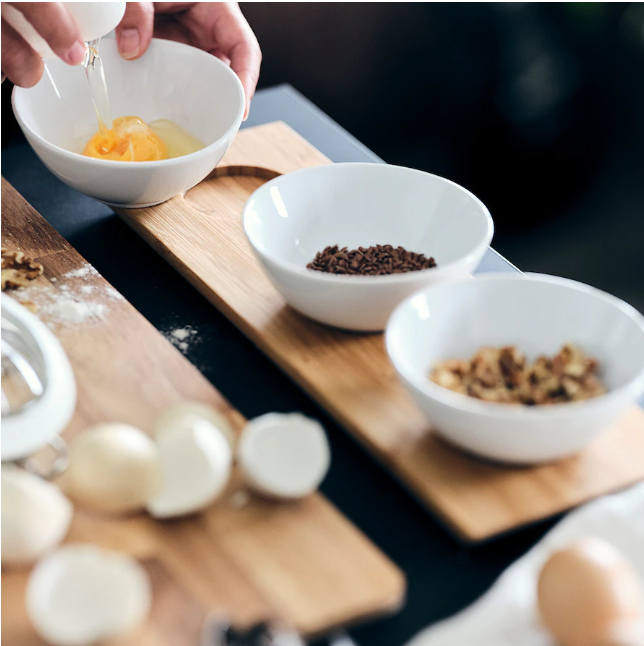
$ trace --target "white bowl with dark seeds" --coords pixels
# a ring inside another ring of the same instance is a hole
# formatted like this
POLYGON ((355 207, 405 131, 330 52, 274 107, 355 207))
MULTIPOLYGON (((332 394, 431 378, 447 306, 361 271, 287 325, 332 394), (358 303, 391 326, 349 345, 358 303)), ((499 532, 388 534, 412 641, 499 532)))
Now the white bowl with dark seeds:
POLYGON ((395 307, 409 295, 428 285, 465 277, 473 272, 481 260, 493 237, 493 221, 485 205, 467 190, 444 178, 412 169, 381 164, 343 163, 304 169, 278 177, 265 184, 250 196, 243 213, 243 225, 250 244, 271 281, 289 305, 301 313, 323 324, 356 331, 382 331, 395 307))

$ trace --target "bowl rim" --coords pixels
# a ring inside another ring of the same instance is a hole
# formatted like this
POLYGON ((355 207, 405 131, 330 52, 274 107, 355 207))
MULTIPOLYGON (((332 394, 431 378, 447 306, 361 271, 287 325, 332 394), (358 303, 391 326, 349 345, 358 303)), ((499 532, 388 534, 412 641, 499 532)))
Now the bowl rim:
POLYGON ((2 440, 0 453, 3 461, 15 461, 26 457, 42 448, 53 438, 59 436, 66 428, 75 412, 77 400, 77 385, 72 367, 66 354, 58 339, 40 319, 7 294, 2 293, 1 300, 3 312, 13 324, 20 326, 23 334, 30 335, 40 352, 43 361, 45 388, 43 395, 14 413, 3 418, 1 433, 2 440), (26 434, 24 428, 30 429, 26 434))
MULTIPOLYGON (((23 119, 16 105, 17 96, 34 88, 22 88, 14 85, 11 97, 12 110, 19 124, 25 135, 29 134, 48 150, 62 157, 76 161, 82 159, 83 163, 93 165, 99 168, 122 168, 129 171, 133 168, 148 169, 171 166, 186 160, 193 160, 209 156, 213 150, 220 147, 223 142, 235 135, 241 125, 245 108, 245 93, 239 77, 230 67, 213 55, 186 44, 159 38, 153 38, 149 47, 174 48, 180 50, 190 50, 195 55, 199 56, 221 68, 225 69, 237 89, 239 108, 232 124, 220 138, 198 151, 174 158, 154 161, 123 161, 98 159, 67 150, 50 142, 32 129, 23 119)), ((117 40, 107 37, 104 42, 114 41, 114 47, 117 40)))
MULTIPOLYGON (((431 290, 443 288, 446 283, 427 286, 408 297, 397 306, 389 319, 385 333, 385 344, 388 356, 400 378, 416 389, 424 396, 450 408, 492 419, 496 418, 516 420, 554 419, 571 418, 600 409, 620 399, 635 399, 644 389, 644 363, 637 374, 626 383, 595 398, 574 402, 568 402, 550 406, 511 406, 501 403, 484 401, 455 392, 432 382, 429 378, 420 374, 415 370, 406 368, 393 349, 394 343, 392 336, 404 311, 409 307, 414 298, 425 294, 431 290)), ((644 316, 632 306, 615 296, 579 281, 539 273, 513 274, 495 272, 477 276, 473 280, 458 280, 450 283, 451 289, 458 288, 458 284, 471 284, 485 282, 499 282, 528 280, 561 286, 570 289, 583 292, 591 296, 602 300, 632 320, 639 328, 644 338, 644 316)))
POLYGON ((340 162, 326 164, 300 169, 280 175, 263 184, 250 195, 244 206, 242 213, 242 223, 245 235, 256 254, 284 270, 315 281, 348 285, 368 285, 412 282, 424 276, 440 277, 449 273, 456 267, 474 263, 482 257, 492 240, 494 233, 494 223, 489 211, 483 202, 472 193, 458 184, 441 176, 408 167, 377 162, 340 162), (392 274, 381 276, 339 275, 309 269, 283 259, 258 247, 248 229, 248 214, 256 193, 261 190, 270 190, 270 187, 280 182, 282 178, 321 172, 341 172, 328 170, 344 167, 362 167, 392 169, 422 176, 429 176, 455 187, 473 200, 480 208, 486 223, 485 235, 469 253, 462 257, 436 267, 399 274, 392 274))

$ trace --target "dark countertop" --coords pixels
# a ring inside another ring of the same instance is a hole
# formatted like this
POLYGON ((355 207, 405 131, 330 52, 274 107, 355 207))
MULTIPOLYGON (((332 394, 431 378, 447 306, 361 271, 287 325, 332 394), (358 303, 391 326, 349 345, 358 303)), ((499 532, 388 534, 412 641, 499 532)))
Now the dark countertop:
MULTIPOLYGON (((301 411, 322 420, 328 431, 333 457, 331 469, 321 489, 331 501, 404 570, 408 580, 408 598, 405 607, 397 615, 350 630, 352 637, 363 646, 400 646, 420 629, 465 607, 483 593, 509 564, 531 547, 553 523, 545 522, 482 546, 472 548, 461 545, 384 470, 265 357, 210 304, 112 212, 110 208, 71 190, 50 174, 23 140, 2 150, 2 172, 6 179, 119 291, 162 333, 188 324, 198 331, 199 342, 190 345, 185 354, 228 400, 248 418, 272 411, 301 411)), ((276 120, 286 122, 333 161, 382 161, 291 87, 281 86, 257 92, 247 127, 276 120)), ((492 250, 485 257, 479 271, 514 271, 511 265, 492 250)))

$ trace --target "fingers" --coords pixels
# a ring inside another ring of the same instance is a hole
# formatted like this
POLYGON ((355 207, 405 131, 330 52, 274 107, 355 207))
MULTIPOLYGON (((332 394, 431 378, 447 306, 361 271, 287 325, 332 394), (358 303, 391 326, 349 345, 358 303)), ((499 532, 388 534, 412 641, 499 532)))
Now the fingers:
POLYGON ((245 92, 246 103, 244 121, 248 116, 251 100, 254 95, 259 77, 262 55, 258 42, 250 26, 236 4, 226 4, 228 9, 215 24, 217 44, 222 51, 226 53, 230 61, 231 68, 239 77, 245 92))
POLYGON ((122 57, 129 60, 136 59, 143 55, 148 48, 152 39, 154 24, 154 7, 152 2, 127 2, 126 9, 123 19, 116 29, 116 33, 118 48, 122 57))
POLYGON ((179 42, 186 44, 191 44, 191 35, 189 31, 181 22, 176 20, 173 16, 160 14, 156 8, 156 3, 155 6, 154 31, 154 37, 157 38, 179 42))
POLYGON ((27 43, 12 26, 2 19, 1 24, 1 60, 3 80, 5 76, 16 85, 27 88, 34 86, 41 78, 44 67, 42 59, 27 43))
POLYGON ((69 65, 78 65, 83 61, 86 50, 81 34, 73 18, 64 6, 57 2, 17 2, 12 5, 19 10, 48 44, 53 52, 69 65))
POLYGON ((248 117, 250 106, 250 102, 254 95, 259 77, 259 73, 261 62, 261 51, 257 42, 255 48, 251 42, 243 41, 238 44, 230 53, 230 61, 231 69, 236 72, 240 79, 245 92, 246 102, 246 106, 244 116, 244 121, 248 117))
POLYGON ((155 2, 154 5, 156 14, 176 14, 180 12, 184 11, 192 7, 197 3, 191 2, 155 2))

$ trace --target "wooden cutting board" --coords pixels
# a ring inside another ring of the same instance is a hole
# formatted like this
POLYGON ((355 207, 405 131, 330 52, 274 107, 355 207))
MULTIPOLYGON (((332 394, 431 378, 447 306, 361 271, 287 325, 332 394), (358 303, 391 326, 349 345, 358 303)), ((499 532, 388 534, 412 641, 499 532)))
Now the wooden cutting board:
POLYGON ((562 511, 607 492, 620 489, 644 478, 644 412, 634 407, 623 420, 578 457, 552 465, 529 469, 493 466, 466 456, 431 434, 422 415, 401 386, 386 355, 382 335, 361 335, 324 328, 291 310, 266 278, 245 239, 240 220, 246 198, 267 179, 297 169, 331 162, 283 123, 278 122, 241 131, 214 174, 184 195, 149 209, 119 210, 119 214, 281 368, 383 462, 424 503, 440 515, 459 536, 468 541, 479 541, 562 511))
MULTIPOLYGON (((403 602, 405 584, 402 572, 319 493, 294 503, 272 503, 247 495, 237 474, 222 498, 203 514, 185 520, 158 522, 144 515, 123 520, 76 512, 68 540, 94 542, 157 561, 155 587, 166 591, 174 579, 184 592, 177 592, 177 604, 172 603, 172 593, 160 592, 154 603, 163 605, 163 612, 153 611, 151 621, 165 622, 149 628, 144 641, 130 640, 122 646, 171 646, 166 639, 153 640, 150 635, 170 632, 184 636, 171 644, 192 644, 206 610, 222 610, 242 627, 270 617, 286 621, 308 636, 396 610, 403 602), (187 597, 194 597, 201 612, 183 613, 187 597)), ((106 282, 3 178, 2 183, 2 246, 22 251, 45 265, 45 275, 32 282, 38 285, 11 292, 19 300, 40 304, 39 316, 51 325, 63 345, 74 368, 78 387, 78 407, 64 438, 69 439, 93 423, 122 420, 150 432, 153 420, 168 406, 184 400, 198 400, 219 408, 238 431, 245 423, 241 415, 231 407, 191 363, 106 282), (79 295, 97 316, 78 323, 60 322, 58 310, 51 306, 52 295, 67 298, 79 295)), ((23 615, 12 610, 21 605, 26 574, 2 572, 2 634, 12 646, 39 645, 20 627, 27 625, 23 615)))

